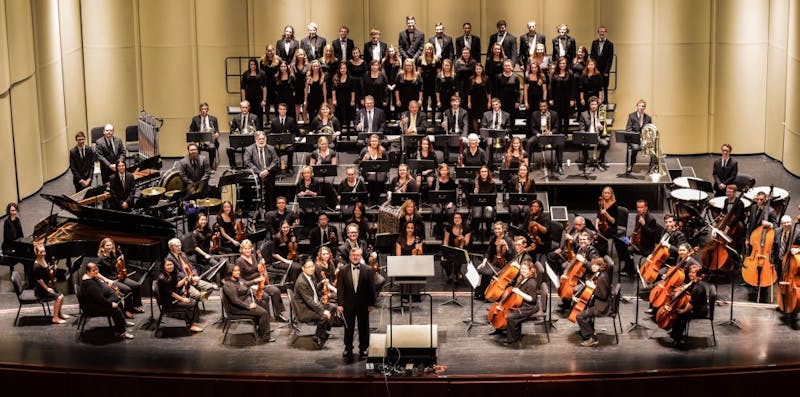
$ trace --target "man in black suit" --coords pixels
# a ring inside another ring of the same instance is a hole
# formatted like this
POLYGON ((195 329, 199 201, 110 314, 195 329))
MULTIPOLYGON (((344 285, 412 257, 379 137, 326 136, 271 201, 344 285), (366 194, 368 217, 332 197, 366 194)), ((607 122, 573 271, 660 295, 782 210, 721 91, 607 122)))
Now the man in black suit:
MULTIPOLYGON (((245 100, 240 102, 240 108, 241 112, 232 119, 229 124, 231 134, 250 134, 260 129, 256 126, 260 126, 260 119, 255 115, 250 112, 250 102, 245 100)), ((230 168, 236 168, 237 165, 235 157, 235 153, 244 153, 245 148, 243 147, 236 148, 228 147, 226 151, 229 161, 230 168)))
POLYGON ((585 284, 590 287, 594 287, 594 293, 593 298, 587 307, 577 315, 576 321, 580 329, 580 334, 583 340, 580 345, 586 347, 593 347, 599 345, 599 341, 595 333, 593 318, 606 315, 611 307, 611 287, 606 273, 607 265, 603 258, 599 257, 591 260, 590 271, 594 274, 599 273, 595 283, 588 279, 585 284))
POLYGON ((101 162, 101 177, 104 184, 107 184, 111 175, 116 172, 116 168, 117 160, 125 157, 125 148, 121 139, 114 136, 114 128, 112 124, 106 124, 104 127, 104 136, 98 139, 95 143, 95 152, 96 158, 101 162))
POLYGON ((319 349, 323 347, 328 337, 327 332, 331 327, 332 311, 337 309, 333 304, 323 304, 320 299, 320 295, 323 288, 322 283, 317 281, 314 275, 315 265, 312 260, 307 260, 302 267, 302 273, 295 281, 293 296, 297 319, 303 323, 314 323, 316 326, 315 336, 313 338, 314 345, 319 349))
POLYGON ((400 32, 398 37, 398 48, 399 54, 403 60, 410 58, 416 60, 421 55, 424 42, 424 33, 416 29, 416 22, 414 16, 406 16, 407 29, 400 32))
POLYGON ((187 145, 187 154, 179 163, 179 170, 181 178, 187 188, 193 184, 203 183, 202 193, 198 197, 207 197, 209 189, 208 182, 210 178, 210 166, 207 158, 199 154, 199 150, 197 144, 193 142, 187 145))
POLYGON ((427 115, 422 111, 420 111, 420 105, 418 101, 412 100, 409 104, 409 110, 402 113, 400 120, 401 128, 404 134, 425 134, 427 127, 427 115))
POLYGON ((444 111, 442 122, 442 126, 446 134, 456 134, 465 137, 469 134, 469 120, 467 110, 460 108, 460 96, 458 94, 451 96, 450 101, 451 107, 444 111))
POLYGON ((300 41, 300 46, 306 53, 308 62, 322 57, 324 48, 327 43, 325 38, 317 35, 318 25, 314 22, 310 22, 307 27, 308 31, 308 36, 300 41))
MULTIPOLYGON (((626 131, 631 132, 641 133, 643 126, 652 123, 651 117, 645 113, 646 103, 642 98, 636 104, 636 111, 629 114, 626 126, 626 131)), ((627 149, 629 154, 630 161, 626 168, 626 172, 631 173, 633 166, 636 162, 636 157, 641 148, 641 144, 629 144, 627 149)), ((654 164, 651 158, 651 166, 654 164)))
MULTIPOLYGON (((278 103, 278 116, 273 118, 270 124, 270 133, 275 134, 279 134, 290 133, 294 136, 298 136, 299 130, 296 120, 292 117, 287 115, 288 109, 288 105, 284 103, 278 103)), ((281 154, 285 153, 287 156, 287 166, 289 170, 293 169, 293 165, 294 149, 292 145, 288 145, 285 149, 281 150, 281 154)))
MULTIPOLYGON (((370 32, 371 41, 364 43, 363 56, 366 63, 370 64, 372 60, 376 60, 381 61, 385 57, 388 47, 387 43, 380 41, 380 31, 376 29, 371 29, 370 32)), ((348 54, 351 58, 353 56, 349 53, 348 54)))
MULTIPOLYGON (((526 146, 532 162, 534 157, 533 154, 538 146, 539 136, 543 134, 560 134, 558 127, 558 116, 557 112, 548 109, 548 104, 546 100, 540 100, 537 111, 532 112, 527 124, 530 129, 530 135, 526 143, 526 146)), ((563 172, 562 164, 563 156, 563 145, 559 145, 555 147, 556 153, 556 160, 558 164, 557 168, 559 172, 563 172)))
POLYGON ((266 226, 269 233, 273 236, 277 234, 283 221, 287 220, 290 225, 295 226, 299 226, 299 220, 294 213, 287 211, 287 198, 280 196, 275 199, 275 209, 268 212, 265 216, 266 226))
MULTIPOLYGON (((582 132, 597 134, 598 138, 598 147, 599 157, 597 160, 597 168, 603 171, 607 170, 606 161, 606 154, 609 148, 610 142, 610 135, 602 136, 605 132, 604 125, 598 116, 599 100, 596 96, 589 97, 589 108, 585 111, 581 112, 579 119, 580 128, 582 132)), ((588 145, 582 146, 582 153, 585 165, 591 160, 588 157, 588 145)))
POLYGON ((346 262, 351 250, 356 247, 360 248, 365 253, 367 249, 367 242, 363 237, 359 235, 359 226, 355 222, 347 225, 345 230, 346 232, 345 236, 346 238, 339 246, 337 251, 341 262, 346 262))
POLYGON ((577 49, 575 40, 568 35, 569 30, 566 24, 562 24, 557 27, 558 35, 552 39, 552 62, 556 63, 559 58, 563 56, 567 59, 567 64, 571 66, 573 58, 575 58, 577 49))
POLYGON ((371 95, 367 95, 364 99, 364 108, 357 110, 357 119, 358 123, 356 126, 356 130, 360 132, 375 133, 384 133, 385 118, 385 114, 382 109, 374 107, 374 99, 371 95))
POLYGON ((518 55, 516 38, 511 34, 507 32, 507 24, 505 20, 501 19, 496 23, 497 33, 491 35, 488 43, 487 54, 492 54, 491 49, 495 43, 500 43, 503 49, 504 54, 506 58, 512 60, 512 65, 517 63, 518 55))
POLYGON ((528 63, 536 48, 536 44, 546 45, 546 38, 544 34, 541 34, 536 31, 536 21, 529 21, 527 25, 528 32, 520 37, 519 52, 519 63, 524 71, 528 63))
POLYGON ((637 213, 635 219, 635 224, 634 233, 638 232, 640 237, 640 241, 637 247, 632 244, 625 246, 624 244, 618 245, 618 254, 620 263, 624 264, 622 271, 628 275, 634 275, 636 272, 631 254, 635 253, 645 257, 650 254, 661 236, 661 228, 658 224, 655 218, 649 211, 648 203, 645 200, 641 199, 636 201, 636 207, 637 213))
POLYGON ((95 152, 86 145, 86 137, 84 131, 80 131, 75 134, 76 146, 69 150, 69 164, 70 170, 73 176, 73 182, 76 192, 88 187, 91 185, 94 171, 95 152))
POLYGON ((193 132, 212 132, 212 141, 207 143, 206 142, 202 143, 198 146, 198 149, 208 152, 210 164, 214 167, 216 156, 219 146, 219 127, 217 117, 208 114, 209 110, 209 106, 207 102, 202 102, 199 108, 200 114, 192 118, 188 131, 193 132))
POLYGON ((338 310, 344 315, 345 323, 344 348, 343 356, 348 362, 353 360, 353 343, 356 321, 358 321, 359 343, 359 359, 365 359, 368 353, 369 341, 369 313, 373 310, 375 303, 374 283, 372 270, 362 262, 362 248, 355 248, 350 250, 347 263, 340 271, 338 278, 337 294, 338 310))
POLYGON ((275 175, 278 164, 278 157, 273 146, 267 144, 265 135, 261 130, 255 133, 255 143, 247 147, 244 154, 244 166, 249 169, 260 178, 260 186, 263 192, 263 201, 266 209, 271 209, 272 201, 272 193, 275 182, 275 175))
POLYGON ((722 157, 714 161, 713 166, 714 189, 717 197, 725 194, 726 186, 735 182, 735 180, 738 174, 738 162, 730 156, 732 149, 732 145, 726 143, 721 146, 722 157))
POLYGON ((442 23, 438 22, 435 26, 435 35, 428 40, 434 47, 434 53, 440 60, 449 59, 452 61, 454 57, 454 50, 452 37, 448 36, 444 34, 444 28, 442 23))
POLYGON ((336 227, 329 224, 329 220, 326 213, 323 212, 318 215, 318 226, 312 229, 309 234, 310 245, 312 252, 316 253, 323 244, 326 244, 333 252, 338 246, 338 233, 336 227))
POLYGON ((90 262, 86 264, 86 273, 81 277, 80 288, 80 304, 81 308, 85 313, 93 315, 110 315, 113 321, 114 329, 121 339, 133 339, 134 335, 126 331, 127 322, 121 308, 120 299, 112 288, 98 277, 100 273, 97 263, 90 262))
POLYGON ((469 48, 472 59, 479 63, 481 62, 481 52, 480 37, 471 34, 471 22, 465 22, 462 26, 464 34, 455 39, 455 56, 460 56, 464 47, 469 48))
POLYGON ((608 103, 608 91, 609 77, 614 55, 614 43, 607 39, 607 30, 605 26, 599 26, 597 30, 598 35, 598 39, 593 40, 590 51, 590 58, 595 59, 597 64, 597 68, 602 75, 603 93, 604 103, 608 103))
POLYGON ((335 57, 341 62, 347 60, 352 60, 352 49, 355 48, 354 43, 352 39, 348 38, 349 32, 349 28, 343 24, 339 29, 339 38, 333 40, 332 45, 334 52, 335 57))
POLYGON ((767 195, 764 191, 759 191, 756 195, 755 200, 749 209, 746 225, 747 236, 748 238, 744 243, 749 244, 749 237, 753 230, 760 226, 764 226, 766 228, 773 228, 777 220, 775 210, 766 203, 767 195))
POLYGON ((131 211, 134 203, 135 185, 134 175, 126 170, 125 160, 122 158, 116 162, 116 172, 110 176, 109 183, 109 188, 111 195, 110 202, 111 208, 120 211, 131 211))
POLYGON ((284 29, 283 37, 277 41, 275 47, 277 56, 289 64, 294 61, 294 54, 297 49, 300 48, 299 42, 294 38, 294 29, 291 25, 287 25, 284 29))

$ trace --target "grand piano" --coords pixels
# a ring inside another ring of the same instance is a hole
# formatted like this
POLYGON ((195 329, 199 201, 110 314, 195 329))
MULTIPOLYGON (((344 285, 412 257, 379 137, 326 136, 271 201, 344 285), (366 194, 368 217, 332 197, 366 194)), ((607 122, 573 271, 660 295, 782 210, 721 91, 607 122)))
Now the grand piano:
POLYGON ((83 256, 95 257, 102 238, 110 237, 121 247, 127 259, 148 262, 152 262, 162 259, 168 251, 167 244, 168 240, 176 235, 176 227, 163 219, 149 216, 86 206, 65 195, 57 196, 42 194, 41 196, 63 210, 72 214, 74 218, 52 214, 40 222, 35 226, 33 235, 15 240, 11 244, 12 257, 28 260, 33 260, 33 244, 46 242, 46 249, 48 258, 62 259, 83 256))

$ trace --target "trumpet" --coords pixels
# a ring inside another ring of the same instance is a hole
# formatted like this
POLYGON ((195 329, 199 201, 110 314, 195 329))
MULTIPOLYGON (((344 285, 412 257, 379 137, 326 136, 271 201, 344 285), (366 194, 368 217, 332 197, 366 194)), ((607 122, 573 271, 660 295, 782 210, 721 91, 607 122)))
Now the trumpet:
POLYGON ((605 138, 608 136, 608 132, 607 123, 608 123, 607 116, 607 104, 603 104, 599 106, 598 114, 598 118, 600 122, 601 126, 600 131, 598 131, 599 138, 605 138))

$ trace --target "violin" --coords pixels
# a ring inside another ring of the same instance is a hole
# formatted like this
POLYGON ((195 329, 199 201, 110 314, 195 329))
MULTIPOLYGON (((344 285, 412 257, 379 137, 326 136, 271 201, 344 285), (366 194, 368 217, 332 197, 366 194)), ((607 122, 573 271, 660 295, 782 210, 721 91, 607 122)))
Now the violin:
POLYGON ((503 295, 506 288, 518 275, 520 267, 518 260, 525 254, 533 250, 534 246, 529 246, 516 255, 510 266, 507 266, 495 276, 486 289, 484 295, 487 300, 494 302, 498 301, 503 295))
POLYGON ((258 268, 259 275, 262 280, 258 283, 256 292, 255 296, 258 301, 262 300, 265 287, 269 282, 269 278, 266 269, 265 261, 261 255, 261 251, 257 249, 256 253, 256 257, 258 260, 257 270, 258 268))
POLYGON ((795 313, 800 305, 800 255, 793 255, 790 249, 799 247, 790 244, 794 241, 797 226, 800 222, 800 214, 792 227, 788 241, 789 247, 787 247, 784 255, 782 269, 782 277, 779 281, 777 298, 780 311, 788 314, 795 313))
POLYGON ((291 236, 287 245, 289 250, 287 255, 287 259, 293 261, 294 261, 298 260, 299 256, 298 251, 298 243, 294 237, 295 236, 291 236))
POLYGON ((665 274, 663 280, 653 287, 649 296, 650 303, 655 307, 661 307, 666 303, 674 290, 685 281, 686 275, 684 268, 685 262, 699 250, 696 246, 687 256, 687 257, 668 270, 665 274))
POLYGON ((243 220, 239 220, 235 223, 234 227, 235 233, 235 239, 240 242, 247 238, 246 232, 246 228, 243 220))
MULTIPOLYGON (((380 268, 377 255, 373 256, 370 252, 367 262, 373 272, 378 273, 379 273, 380 269, 380 268)), ((372 252, 372 245, 368 246, 368 251, 372 252)))
POLYGON ((642 277, 646 283, 651 284, 657 280, 661 266, 666 262, 670 255, 669 248, 663 244, 669 239, 669 234, 666 234, 650 255, 646 258, 645 262, 641 265, 639 270, 642 277))
POLYGON ((641 238, 642 224, 638 220, 642 217, 639 215, 637 215, 636 220, 636 225, 633 233, 630 237, 630 244, 638 250, 639 247, 641 243, 641 238))
POLYGON ((509 286, 504 289, 501 299, 492 304, 489 309, 487 314, 487 318, 490 324, 496 329, 507 329, 507 318, 510 311, 517 308, 521 307, 524 298, 519 294, 513 292, 513 287, 509 286))
POLYGON ((218 225, 215 225, 212 236, 210 240, 210 244, 209 253, 212 254, 218 254, 221 250, 221 236, 218 225))
POLYGON ((414 247, 412 250, 411 255, 415 256, 422 255, 422 247, 416 248, 419 246, 420 242, 419 238, 417 236, 414 240, 414 247))
POLYGON ((321 272, 322 278, 322 295, 320 299, 320 302, 324 305, 328 305, 330 300, 330 295, 329 297, 330 292, 329 287, 329 281, 324 271, 321 272))
POLYGON ((608 218, 606 214, 601 212, 607 208, 604 205, 602 195, 599 199, 599 209, 597 218, 598 222, 597 228, 600 233, 605 234, 608 232, 610 227, 608 218))
POLYGON ((540 238, 539 234, 539 228, 540 224, 535 220, 531 220, 528 224, 528 232, 532 242, 530 243, 536 247, 542 244, 541 236, 540 238))
POLYGON ((125 264, 124 256, 120 248, 116 248, 119 254, 116 261, 117 279, 122 280, 126 278, 128 276, 125 264))
POLYGON ((568 320, 574 323, 577 321, 577 315, 585 309, 593 296, 596 288, 596 282, 603 270, 601 270, 595 273, 594 273, 591 279, 585 283, 584 288, 578 298, 576 298, 575 302, 569 316, 568 320))
POLYGON ((188 297, 191 284, 191 281, 194 276, 194 273, 191 266, 188 262, 184 261, 182 256, 182 252, 180 257, 184 272, 185 272, 186 276, 185 293, 188 297))
POLYGON ((56 275, 57 263, 55 257, 52 257, 51 260, 50 264, 48 267, 48 274, 49 278, 47 283, 48 287, 52 288, 55 286, 56 280, 56 275))
MULTIPOLYGON (((774 265, 771 261, 771 251, 774 239, 774 229, 760 225, 751 232, 750 239, 751 253, 744 261, 742 268, 742 276, 745 282, 751 286, 760 288, 770 286, 777 280, 777 273, 774 265)), ((771 185, 767 200, 762 213, 762 220, 766 219, 769 207, 770 208, 774 185, 771 185)))
POLYGON ((675 293, 677 290, 672 293, 670 297, 670 301, 659 308, 655 316, 655 320, 659 328, 667 330, 672 329, 675 321, 680 311, 683 311, 691 302, 691 295, 689 294, 690 288, 694 285, 694 281, 690 281, 688 284, 684 285, 679 293, 675 293))

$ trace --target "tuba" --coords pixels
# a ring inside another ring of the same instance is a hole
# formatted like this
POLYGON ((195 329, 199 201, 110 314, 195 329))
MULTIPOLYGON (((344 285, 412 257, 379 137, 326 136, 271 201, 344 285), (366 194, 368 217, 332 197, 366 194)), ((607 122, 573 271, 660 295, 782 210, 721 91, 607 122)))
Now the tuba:
POLYGON ((654 157, 658 168, 656 172, 660 175, 664 175, 665 173, 662 167, 662 151, 660 145, 660 136, 657 128, 654 124, 650 123, 643 126, 641 132, 641 150, 652 158, 654 157))

